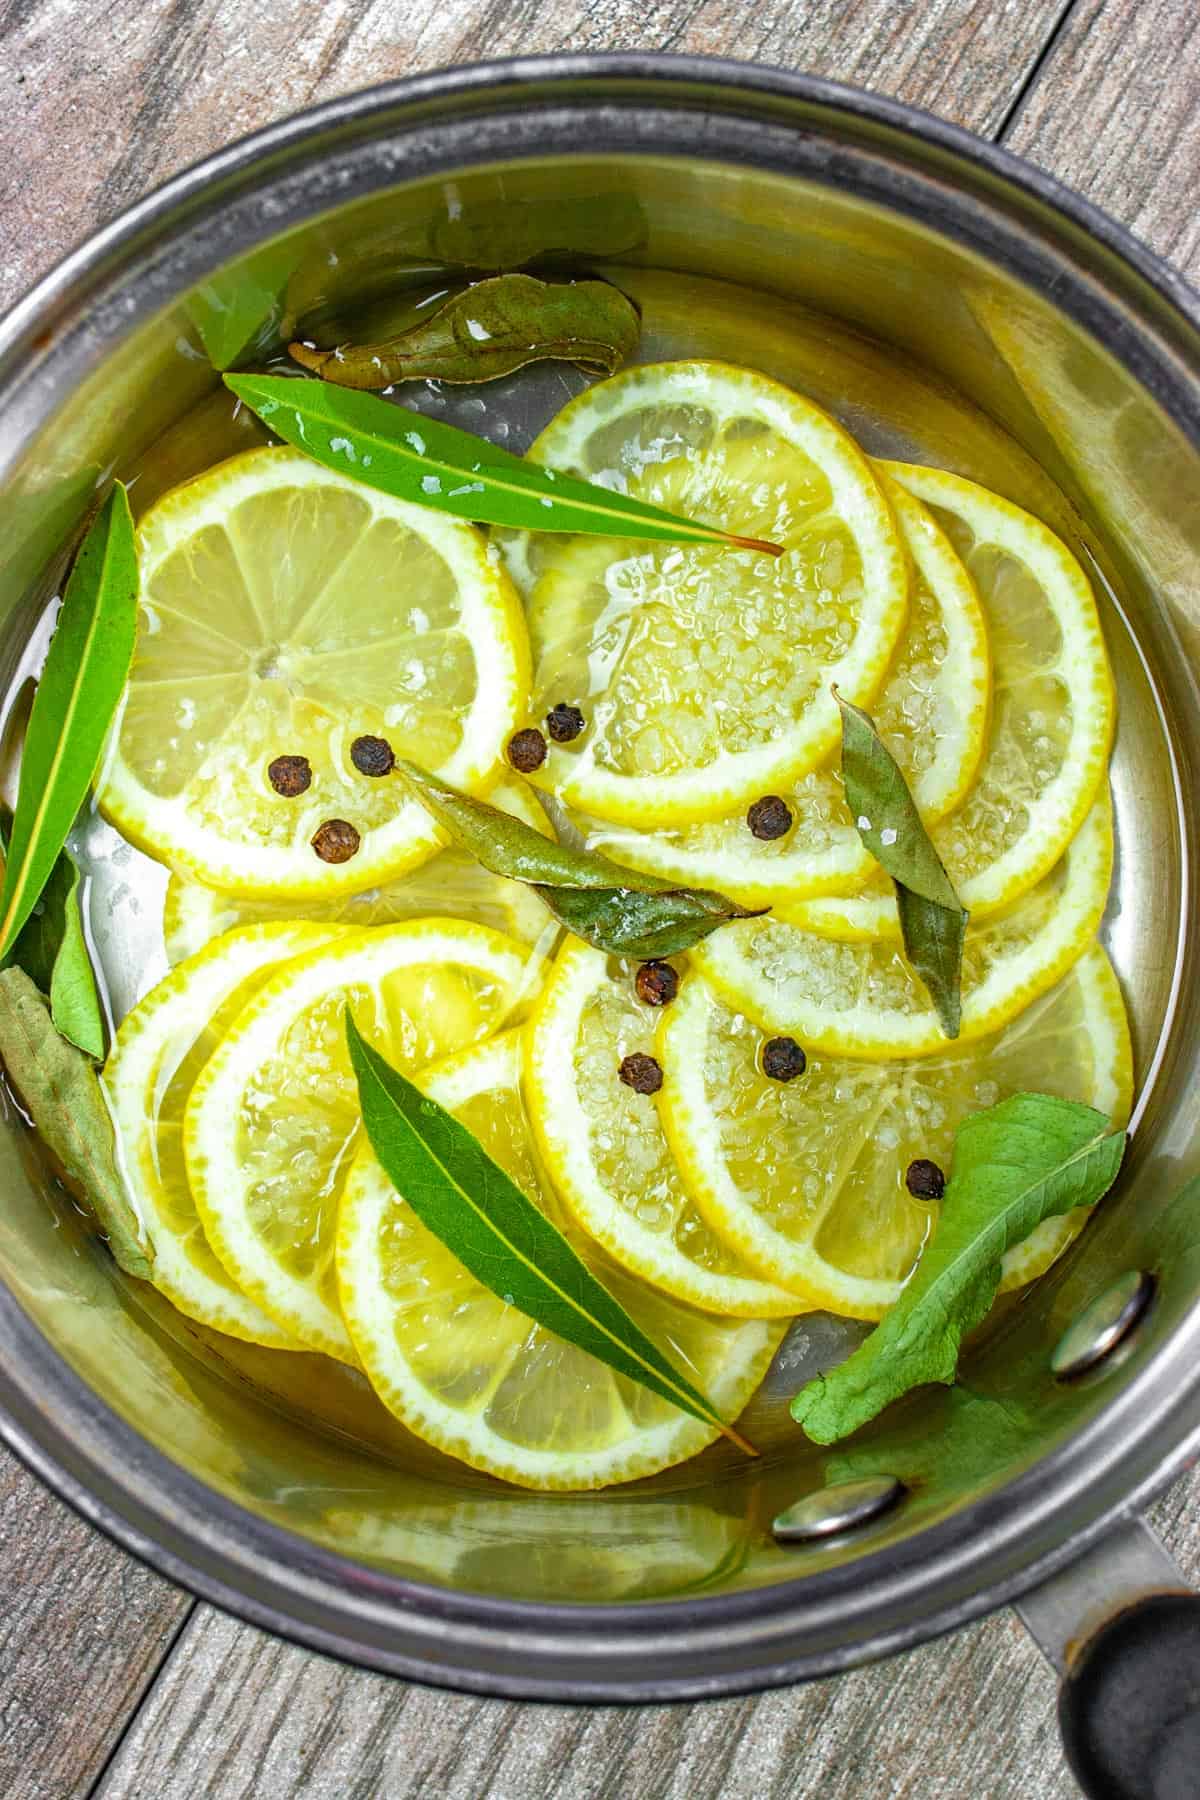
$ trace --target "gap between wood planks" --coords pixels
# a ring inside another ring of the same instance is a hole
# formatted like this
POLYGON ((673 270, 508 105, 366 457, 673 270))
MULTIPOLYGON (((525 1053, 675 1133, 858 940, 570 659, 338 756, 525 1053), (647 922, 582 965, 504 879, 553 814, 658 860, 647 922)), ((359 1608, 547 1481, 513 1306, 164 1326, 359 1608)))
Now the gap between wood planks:
POLYGON ((1040 79, 1061 38, 1069 19, 1079 0, 1064 0, 1057 17, 1052 25, 1042 46, 993 136, 993 141, 1003 146, 1014 128, 1027 101, 1040 79))
MULTIPOLYGON (((124 1744, 140 1722, 151 1694, 170 1663, 180 1656, 186 1656, 192 1628, 203 1603, 193 1597, 188 1602, 154 1666, 147 1675, 137 1699, 111 1743, 103 1761, 86 1790, 86 1800, 95 1800, 119 1757, 124 1744)), ((1064 0, 1043 43, 999 124, 988 136, 996 144, 1004 144, 1012 133, 1030 97, 1039 83, 1080 0, 1064 0)), ((669 49, 681 34, 681 27, 673 31, 668 42, 658 48, 669 49)))

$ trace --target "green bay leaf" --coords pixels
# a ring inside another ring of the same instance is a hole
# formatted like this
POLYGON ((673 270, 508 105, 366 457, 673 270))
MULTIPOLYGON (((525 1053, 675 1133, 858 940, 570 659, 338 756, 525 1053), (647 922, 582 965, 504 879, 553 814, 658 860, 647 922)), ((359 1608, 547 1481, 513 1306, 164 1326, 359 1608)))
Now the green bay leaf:
POLYGON ((427 378, 455 384, 488 381, 512 373, 532 362, 546 360, 567 361, 608 376, 621 367, 636 346, 641 326, 636 308, 616 286, 597 280, 551 283, 517 272, 478 281, 423 315, 406 330, 377 342, 319 350, 299 341, 288 344, 289 355, 303 367, 338 386, 376 391, 405 380, 427 378))
POLYGON ((151 1261, 118 1163, 112 1123, 94 1065, 87 1054, 66 1041, 54 1025, 45 1000, 23 968, 9 967, 0 972, 0 1054, 9 1080, 43 1142, 61 1166, 73 1190, 94 1215, 120 1267, 138 1279, 151 1279, 151 1261))
POLYGON ((551 911, 574 934, 609 954, 645 960, 684 952, 725 922, 757 915, 715 892, 674 887, 667 880, 623 867, 599 853, 575 848, 545 837, 529 825, 479 799, 462 794, 412 763, 398 758, 396 768, 454 843, 493 873, 531 884, 551 911))
POLYGON ((60 940, 55 954, 50 978, 49 993, 52 1020, 58 1031, 74 1045, 99 1062, 105 1055, 105 1023, 93 967, 84 931, 81 904, 81 878, 78 868, 64 851, 59 863, 65 859, 70 869, 70 884, 63 901, 60 940))
POLYGON ((964 936, 968 919, 922 821, 903 774, 867 712, 844 700, 834 689, 842 720, 842 772, 846 801, 865 847, 892 879, 895 889, 906 958, 928 990, 946 1037, 958 1037, 961 1020, 961 979, 964 936))
POLYGON ((66 584, 60 614, 32 707, 22 755, 19 785, 0 900, 0 960, 7 956, 52 873, 73 822, 87 794, 130 668, 135 638, 138 577, 132 523, 124 487, 116 482, 87 532, 66 584))
POLYGON ((280 437, 327 467, 396 498, 476 522, 530 530, 608 535, 659 541, 701 543, 782 555, 781 547, 677 516, 636 499, 524 460, 442 420, 431 419, 367 393, 335 387, 326 381, 263 375, 225 375, 225 384, 280 437))
POLYGON ((1110 1131, 1108 1118, 1088 1106, 1042 1094, 1018 1094, 965 1119, 956 1136, 952 1169, 938 1224, 900 1298, 862 1345, 844 1363, 808 1384, 793 1400, 791 1411, 812 1440, 826 1445, 847 1436, 915 1386, 954 1382, 961 1341, 987 1314, 998 1290, 1005 1252, 1028 1237, 1043 1220, 1098 1202, 1116 1178, 1124 1151, 1126 1133, 1110 1131))
POLYGON ((635 1323, 578 1256, 567 1240, 459 1121, 398 1072, 361 1036, 347 1007, 345 1027, 367 1135, 384 1172, 420 1220, 484 1286, 542 1326, 700 1420, 713 1426, 749 1454, 756 1454, 635 1323))
MULTIPOLYGON (((54 1024, 67 1039, 99 1061, 104 1058, 106 1038, 105 1019, 83 927, 80 871, 66 848, 59 855, 38 900, 7 956, 6 963, 24 969, 43 995, 49 995, 54 1024)), ((10 821, 0 823, 0 849, 7 856, 10 821)))
POLYGON ((105 1020, 83 927, 81 908, 81 876, 68 850, 60 852, 47 883, 9 953, 8 962, 25 970, 42 993, 49 996, 54 1024, 69 1041, 99 1061, 105 1054, 105 1020))

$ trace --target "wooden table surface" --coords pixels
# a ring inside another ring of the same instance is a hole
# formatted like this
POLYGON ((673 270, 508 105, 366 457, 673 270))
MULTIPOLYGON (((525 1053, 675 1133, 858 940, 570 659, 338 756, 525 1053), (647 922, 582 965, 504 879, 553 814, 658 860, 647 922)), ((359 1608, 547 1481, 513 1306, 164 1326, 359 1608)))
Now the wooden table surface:
MULTIPOLYGON (((1077 1792, 1057 1750, 1053 1677, 1012 1616, 1003 1614, 897 1660, 792 1691, 701 1706, 593 1710, 514 1705, 444 1694, 346 1669, 243 1626, 175 1588, 90 1531, 0 1451, 0 1794, 8 1800, 293 1800, 460 1800, 487 1795, 499 1800, 766 1800, 821 1794, 823 1800, 1067 1800, 1077 1792)), ((1112 212, 1200 284, 1200 3, 1196 0, 550 0, 0 0, 0 306, 13 299, 82 236, 196 156, 312 101, 415 70, 519 52, 635 48, 726 54, 849 80, 941 113, 1046 167, 1112 212)), ((1159 1501, 1154 1521, 1190 1576, 1200 1578, 1200 1470, 1159 1501)))

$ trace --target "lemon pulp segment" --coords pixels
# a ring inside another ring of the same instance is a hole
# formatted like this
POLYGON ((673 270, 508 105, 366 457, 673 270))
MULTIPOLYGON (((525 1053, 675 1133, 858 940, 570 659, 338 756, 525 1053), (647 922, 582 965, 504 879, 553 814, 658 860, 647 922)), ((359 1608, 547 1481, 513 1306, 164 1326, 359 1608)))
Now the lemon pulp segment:
MULTIPOLYGON (((970 785, 982 756, 988 717, 990 680, 986 631, 981 605, 963 564, 926 509, 887 477, 883 478, 914 570, 909 616, 886 679, 871 707, 875 721, 907 778, 922 816, 928 824, 950 811, 970 785)), ((636 868, 723 892, 749 906, 771 906, 778 916, 791 917, 798 901, 817 894, 843 894, 868 881, 876 867, 845 804, 836 757, 787 785, 783 796, 794 821, 787 833, 774 841, 757 840, 749 828, 745 807, 704 823, 668 826, 652 831, 594 820, 578 820, 589 844, 636 868)))

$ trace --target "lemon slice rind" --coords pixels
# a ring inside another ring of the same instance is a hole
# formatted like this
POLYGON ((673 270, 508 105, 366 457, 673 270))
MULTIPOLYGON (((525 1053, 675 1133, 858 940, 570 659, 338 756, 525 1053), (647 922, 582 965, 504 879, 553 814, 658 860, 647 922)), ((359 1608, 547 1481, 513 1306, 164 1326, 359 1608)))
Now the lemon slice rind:
MULTIPOLYGON (((665 1076, 659 1105, 668 1139, 684 1183, 711 1226, 766 1278, 795 1289, 807 1306, 877 1320, 898 1298, 904 1282, 859 1273, 830 1261, 817 1247, 821 1225, 863 1149, 860 1143, 843 1169, 844 1150, 832 1148, 808 1174, 813 1180, 812 1216, 805 1235, 781 1230, 771 1217, 777 1198, 767 1160, 767 1145, 752 1166, 762 1189, 740 1182, 726 1152, 726 1138, 744 1158, 743 1131, 772 1132, 761 1113, 764 1098, 742 1100, 742 1112, 723 1124, 710 1088, 720 1061, 713 1048, 713 1032, 727 1015, 719 997, 702 976, 692 975, 663 1019, 658 1032, 658 1052, 665 1076)), ((986 1083, 995 1049, 1009 1039, 1008 1056, 1020 1073, 1028 1032, 1040 1029, 1057 1037, 1063 1017, 1077 1012, 1077 1028, 1087 1039, 1091 1063, 1088 1091, 1072 1095, 1106 1114, 1117 1129, 1128 1119, 1133 1081, 1129 1028, 1117 980, 1103 948, 1094 943, 1056 989, 965 1059, 952 1050, 935 1064, 893 1064, 891 1110, 913 1121, 913 1147, 931 1150, 919 1121, 937 1119, 939 1139, 953 1129, 965 1087, 976 1076, 986 1083)), ((1024 1285, 1045 1271, 1082 1227, 1087 1212, 1076 1212, 1047 1220, 1005 1256, 1002 1290, 1024 1285)), ((818 1104, 860 1074, 862 1065, 836 1063, 821 1072, 818 1104)), ((897 1150, 880 1156, 881 1180, 896 1182, 894 1159, 910 1153, 897 1150)), ((798 1081, 795 1105, 806 1107, 805 1082, 814 1076, 811 1067, 798 1081)), ((855 1127, 870 1136, 878 1127, 868 1110, 855 1127)), ((865 1229, 879 1233, 879 1218, 864 1209, 865 1229)), ((786 1145, 788 1127, 780 1122, 773 1132, 786 1145)), ((877 1070, 881 1090, 888 1085, 889 1069, 877 1070)), ((909 1253, 920 1252, 919 1235, 909 1253)))
MULTIPOLYGON (((948 472, 915 465, 885 462, 881 468, 926 505, 957 515, 969 527, 978 546, 997 549, 1030 570, 1051 605, 1062 641, 1055 662, 1042 672, 1055 675, 1071 698, 1071 732, 1058 771, 1032 801, 1027 829, 997 860, 957 884, 960 901, 977 919, 1008 905, 1052 868, 1087 817, 1106 772, 1115 724, 1115 696, 1103 635, 1091 585, 1074 555, 1040 520, 988 490, 948 472)), ((998 685, 1004 672, 997 666, 995 676, 998 685)))
MULTIPOLYGON (((492 926, 523 943, 536 944, 553 917, 531 885, 491 874, 466 853, 446 848, 395 881, 346 896, 322 900, 247 900, 172 875, 164 903, 163 930, 168 959, 174 964, 193 954, 217 935, 240 925, 268 919, 308 919, 359 928, 432 915, 462 917, 492 926)), ((528 784, 515 777, 502 780, 488 795, 489 803, 506 810, 548 837, 553 833, 542 804, 528 784)))

